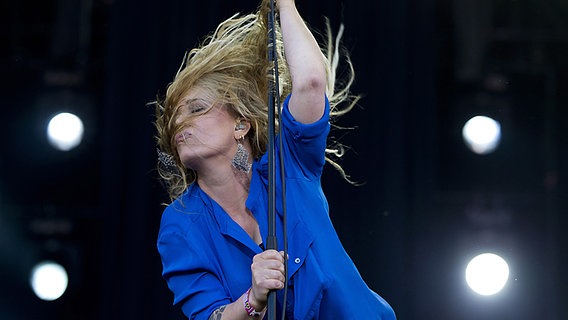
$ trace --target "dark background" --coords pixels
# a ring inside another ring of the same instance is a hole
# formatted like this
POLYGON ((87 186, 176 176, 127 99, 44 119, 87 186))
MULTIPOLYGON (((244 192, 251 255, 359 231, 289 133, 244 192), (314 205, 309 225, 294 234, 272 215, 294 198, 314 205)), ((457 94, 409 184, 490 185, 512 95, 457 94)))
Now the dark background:
MULTIPOLYGON (((358 188, 344 182, 330 166, 323 177, 336 230, 369 285, 392 304, 400 319, 551 319, 568 319, 567 234, 567 144, 568 2, 559 0, 495 0, 297 1, 298 8, 312 27, 321 30, 326 15, 336 31, 341 21, 346 25, 344 44, 350 52, 358 76, 353 90, 364 95, 359 107, 340 120, 341 125, 357 127, 340 140, 350 147, 341 163, 354 180, 366 183, 358 188), (494 297, 481 297, 469 291, 464 279, 465 264, 475 255, 489 250, 507 258, 512 272, 504 291, 494 297), (492 116, 502 124, 503 140, 496 152, 482 156, 471 153, 461 140, 461 126, 477 113, 492 116)), ((183 319, 179 311, 171 306, 172 296, 161 277, 161 265, 155 244, 163 202, 168 201, 153 171, 157 155, 154 147, 153 108, 147 104, 165 91, 186 52, 231 13, 253 11, 258 1, 104 0, 3 1, 0 8, 0 105, 0 319, 183 319), (70 278, 69 290, 56 302, 43 302, 35 297, 28 284, 29 270, 41 258, 57 259, 67 267, 70 278), (53 150, 44 138, 47 118, 59 111, 72 111, 83 118, 86 129, 84 141, 77 149, 64 153, 53 150)))

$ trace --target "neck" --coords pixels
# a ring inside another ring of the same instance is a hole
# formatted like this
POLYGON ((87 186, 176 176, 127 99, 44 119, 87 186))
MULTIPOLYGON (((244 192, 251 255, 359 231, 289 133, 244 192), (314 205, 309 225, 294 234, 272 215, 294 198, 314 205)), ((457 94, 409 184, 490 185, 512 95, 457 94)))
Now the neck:
POLYGON ((236 171, 230 166, 222 171, 218 171, 213 174, 207 175, 198 175, 198 183, 202 190, 205 192, 223 208, 228 214, 234 218, 239 215, 246 214, 246 200, 248 195, 251 173, 248 174, 236 171))
POLYGON ((235 170, 231 167, 223 173, 218 172, 214 175, 206 176, 201 175, 198 179, 198 183, 202 190, 206 193, 223 208, 226 213, 238 224, 243 228, 252 239, 257 244, 262 242, 259 226, 251 212, 246 207, 246 202, 248 195, 251 176, 251 173, 246 174, 235 170))

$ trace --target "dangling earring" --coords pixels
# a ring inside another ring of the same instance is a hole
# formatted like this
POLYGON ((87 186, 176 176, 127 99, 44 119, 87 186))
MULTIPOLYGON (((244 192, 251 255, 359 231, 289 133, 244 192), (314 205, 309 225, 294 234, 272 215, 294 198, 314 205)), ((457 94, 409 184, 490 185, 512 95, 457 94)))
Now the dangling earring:
POLYGON ((249 154, 248 152, 241 142, 244 138, 242 135, 237 141, 237 150, 231 162, 232 166, 239 171, 245 173, 249 173, 252 165, 248 162, 249 154))
POLYGON ((177 173, 179 169, 177 167, 173 156, 167 153, 162 151, 158 148, 156 149, 158 154, 159 165, 161 169, 173 174, 177 173))

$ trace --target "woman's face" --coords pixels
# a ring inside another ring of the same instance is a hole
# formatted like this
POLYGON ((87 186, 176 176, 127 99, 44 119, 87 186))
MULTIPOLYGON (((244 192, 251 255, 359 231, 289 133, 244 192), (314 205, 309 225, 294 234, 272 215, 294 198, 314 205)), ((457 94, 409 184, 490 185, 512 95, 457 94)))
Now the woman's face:
POLYGON ((183 129, 175 137, 175 141, 178 153, 182 162, 186 167, 199 171, 211 166, 226 165, 230 165, 232 158, 236 151, 235 132, 236 118, 230 114, 225 106, 214 103, 212 96, 202 89, 198 88, 194 88, 183 98, 178 106, 178 111, 176 121, 178 124, 183 123, 183 129))

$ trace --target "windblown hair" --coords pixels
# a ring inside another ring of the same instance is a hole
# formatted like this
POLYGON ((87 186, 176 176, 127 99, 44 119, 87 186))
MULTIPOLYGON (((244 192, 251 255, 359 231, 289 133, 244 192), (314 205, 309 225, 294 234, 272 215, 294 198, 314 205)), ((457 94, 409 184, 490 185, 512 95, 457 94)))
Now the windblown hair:
MULTIPOLYGON (((268 99, 269 81, 273 78, 272 63, 268 58, 268 32, 267 19, 269 7, 269 0, 263 0, 256 13, 244 15, 236 14, 224 21, 197 47, 186 54, 173 82, 169 84, 164 99, 155 101, 156 111, 157 146, 161 157, 165 155, 170 157, 171 165, 164 165, 164 161, 159 161, 157 169, 172 201, 185 191, 187 187, 197 179, 196 171, 184 167, 177 153, 174 137, 183 129, 184 123, 176 123, 180 103, 189 90, 197 86, 213 93, 215 102, 229 107, 235 116, 247 119, 252 125, 246 137, 251 142, 253 158, 259 158, 265 153, 268 141, 268 99)), ((345 55, 346 64, 349 72, 345 82, 336 86, 336 71, 339 61, 339 43, 343 30, 342 25, 334 43, 329 23, 326 19, 327 33, 326 46, 322 48, 322 57, 327 69, 327 95, 330 102, 332 118, 345 114, 357 103, 359 97, 351 95, 349 89, 354 79, 354 71, 349 57, 345 55)), ((291 92, 291 78, 285 59, 281 31, 276 18, 275 27, 279 73, 278 77, 280 102, 291 92)), ((333 148, 326 149, 326 153, 334 157, 342 157, 343 147, 338 143, 333 141, 333 148)), ((330 158, 325 158, 348 180, 347 176, 339 164, 330 158)))

